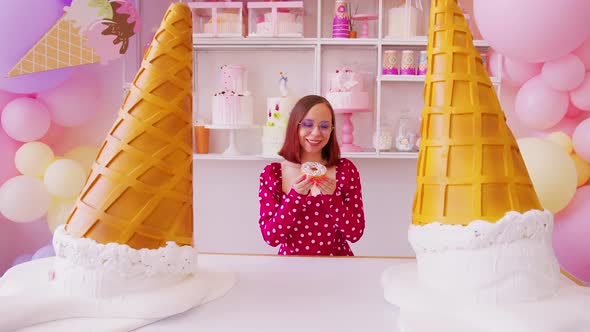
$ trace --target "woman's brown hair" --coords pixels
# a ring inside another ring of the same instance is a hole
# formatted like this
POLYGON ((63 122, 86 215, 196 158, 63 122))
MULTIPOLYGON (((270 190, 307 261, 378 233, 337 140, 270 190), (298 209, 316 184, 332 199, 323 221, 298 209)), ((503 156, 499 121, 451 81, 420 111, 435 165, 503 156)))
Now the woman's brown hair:
POLYGON ((335 127, 335 114, 331 105, 325 98, 317 95, 309 95, 302 98, 296 103, 291 112, 286 130, 286 135, 284 144, 278 154, 288 161, 299 164, 301 163, 300 145, 299 136, 299 124, 305 117, 311 108, 316 105, 324 103, 329 108, 332 118, 332 129, 330 133, 330 137, 328 142, 321 152, 323 159, 327 161, 327 166, 333 166, 337 164, 340 158, 340 149, 336 138, 335 127))

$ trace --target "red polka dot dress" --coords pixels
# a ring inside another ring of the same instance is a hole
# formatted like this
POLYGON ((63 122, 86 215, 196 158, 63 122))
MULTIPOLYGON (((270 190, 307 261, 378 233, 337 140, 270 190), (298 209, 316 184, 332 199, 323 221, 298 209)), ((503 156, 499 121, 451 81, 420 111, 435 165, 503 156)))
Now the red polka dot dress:
POLYGON ((272 163, 266 166, 260 176, 260 188, 259 192, 260 210, 259 224, 263 238, 271 246, 280 246, 278 254, 283 255, 311 255, 354 256, 347 241, 356 242, 361 238, 365 225, 360 178, 358 171, 352 162, 343 157, 336 166, 336 188, 334 193, 330 195, 300 195, 292 188, 287 194, 282 191, 282 175, 280 163, 272 163))

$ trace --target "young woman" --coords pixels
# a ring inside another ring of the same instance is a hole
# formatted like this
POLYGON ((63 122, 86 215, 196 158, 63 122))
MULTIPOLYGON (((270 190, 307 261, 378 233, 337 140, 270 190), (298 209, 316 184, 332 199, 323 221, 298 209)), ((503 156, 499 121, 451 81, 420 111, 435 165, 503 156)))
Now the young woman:
POLYGON ((280 246, 278 253, 282 255, 312 255, 353 256, 348 242, 356 242, 362 237, 365 225, 360 177, 355 165, 348 159, 340 158, 340 151, 335 132, 335 118, 333 109, 327 100, 320 96, 310 95, 298 100, 291 113, 286 131, 285 143, 279 153, 285 160, 281 163, 275 162, 266 166, 260 176, 260 188, 259 192, 260 210, 259 225, 264 239, 270 246, 280 246), (325 166, 327 170, 325 176, 318 178, 302 174, 302 163, 315 162, 325 166))

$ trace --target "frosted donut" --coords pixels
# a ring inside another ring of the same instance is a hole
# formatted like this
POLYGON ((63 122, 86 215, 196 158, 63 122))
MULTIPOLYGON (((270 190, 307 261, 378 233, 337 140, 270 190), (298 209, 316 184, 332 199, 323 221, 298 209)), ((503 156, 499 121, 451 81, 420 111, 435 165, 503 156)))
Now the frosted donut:
POLYGON ((307 162, 301 165, 301 172, 309 177, 317 178, 321 177, 325 175, 327 171, 327 168, 323 165, 317 162, 307 162))

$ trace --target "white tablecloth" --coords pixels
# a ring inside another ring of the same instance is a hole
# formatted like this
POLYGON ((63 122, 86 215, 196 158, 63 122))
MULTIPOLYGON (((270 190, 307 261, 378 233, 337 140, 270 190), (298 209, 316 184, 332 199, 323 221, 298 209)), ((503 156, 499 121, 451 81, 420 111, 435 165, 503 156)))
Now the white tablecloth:
POLYGON ((398 309, 384 300, 380 279, 381 274, 388 266, 409 261, 404 259, 299 257, 220 255, 201 255, 199 259, 204 266, 232 271, 237 274, 237 283, 226 296, 182 314, 157 322, 137 330, 142 332, 171 331, 205 331, 210 332, 253 331, 308 332, 345 331, 397 332, 396 322, 398 314, 398 309))

